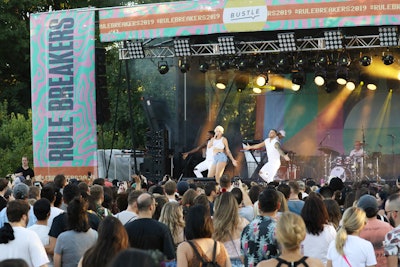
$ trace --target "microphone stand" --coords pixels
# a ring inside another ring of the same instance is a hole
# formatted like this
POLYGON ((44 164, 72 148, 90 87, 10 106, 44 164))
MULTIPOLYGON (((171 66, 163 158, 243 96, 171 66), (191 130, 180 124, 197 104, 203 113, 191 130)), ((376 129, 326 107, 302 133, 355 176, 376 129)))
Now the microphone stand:
POLYGON ((392 154, 392 174, 393 176, 391 177, 395 178, 395 161, 394 146, 394 142, 395 136, 392 134, 387 135, 390 137, 391 137, 391 146, 392 152, 391 150, 392 154))

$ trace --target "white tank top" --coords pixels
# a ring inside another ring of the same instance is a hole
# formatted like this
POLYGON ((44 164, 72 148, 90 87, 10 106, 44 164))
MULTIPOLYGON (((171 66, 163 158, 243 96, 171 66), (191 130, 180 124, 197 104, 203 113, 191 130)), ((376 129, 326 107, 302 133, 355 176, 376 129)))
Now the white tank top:
POLYGON ((280 161, 280 155, 278 151, 275 147, 275 145, 278 141, 279 144, 279 142, 276 137, 271 140, 270 138, 266 138, 264 142, 265 142, 266 152, 267 150, 268 161, 280 161))
POLYGON ((206 154, 206 155, 205 159, 208 160, 213 161, 214 156, 213 153, 213 148, 214 148, 213 146, 209 147, 208 148, 208 144, 211 142, 209 140, 207 143, 206 154))
POLYGON ((221 139, 214 139, 213 144, 213 148, 216 149, 224 149, 225 147, 224 143, 223 142, 223 137, 219 138, 221 139))

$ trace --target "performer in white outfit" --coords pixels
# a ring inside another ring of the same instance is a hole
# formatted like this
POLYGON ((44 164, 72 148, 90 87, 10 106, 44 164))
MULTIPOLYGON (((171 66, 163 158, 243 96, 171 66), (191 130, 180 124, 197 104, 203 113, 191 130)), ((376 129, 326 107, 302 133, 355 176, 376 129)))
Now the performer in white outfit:
POLYGON ((202 173, 203 172, 207 170, 208 171, 209 171, 213 163, 214 156, 213 153, 213 147, 208 147, 208 145, 212 137, 214 137, 215 133, 213 130, 207 132, 207 140, 203 143, 197 147, 187 152, 182 153, 183 160, 184 159, 186 159, 188 155, 199 151, 203 149, 207 149, 206 150, 205 156, 206 154, 205 160, 201 162, 195 166, 193 171, 195 175, 199 178, 204 177, 202 173))
POLYGON ((265 147, 267 154, 268 158, 268 162, 260 169, 259 174, 262 179, 267 182, 272 182, 281 164, 280 157, 281 155, 286 161, 290 161, 289 156, 282 151, 280 144, 279 139, 277 135, 277 131, 273 128, 269 133, 268 138, 262 142, 258 144, 253 145, 244 147, 245 150, 258 149, 265 147))

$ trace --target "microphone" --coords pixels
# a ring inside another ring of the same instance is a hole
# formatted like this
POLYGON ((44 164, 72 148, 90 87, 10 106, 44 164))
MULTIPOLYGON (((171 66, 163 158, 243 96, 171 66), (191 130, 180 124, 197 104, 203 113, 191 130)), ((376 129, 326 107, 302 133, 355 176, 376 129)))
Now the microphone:
POLYGON ((328 130, 326 133, 329 140, 330 140, 330 132, 328 130))

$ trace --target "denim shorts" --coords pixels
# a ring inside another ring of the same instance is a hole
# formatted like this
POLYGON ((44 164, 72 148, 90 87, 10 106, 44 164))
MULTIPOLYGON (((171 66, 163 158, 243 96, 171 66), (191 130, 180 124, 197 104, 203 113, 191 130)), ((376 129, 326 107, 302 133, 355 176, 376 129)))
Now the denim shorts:
POLYGON ((214 155, 214 157, 213 164, 215 165, 220 162, 228 162, 228 158, 226 154, 222 152, 218 152, 218 153, 214 155))

